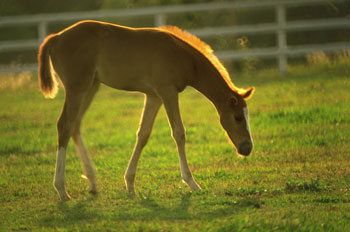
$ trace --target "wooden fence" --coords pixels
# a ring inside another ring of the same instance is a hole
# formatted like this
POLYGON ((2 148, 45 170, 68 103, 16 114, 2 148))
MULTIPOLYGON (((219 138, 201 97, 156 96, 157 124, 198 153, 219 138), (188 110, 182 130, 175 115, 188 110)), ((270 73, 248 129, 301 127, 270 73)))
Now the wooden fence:
MULTIPOLYGON (((107 10, 46 14, 42 14, 26 16, 6 17, 0 17, 0 27, 13 27, 26 25, 31 26, 36 25, 38 33, 37 38, 26 40, 0 41, 0 55, 4 52, 18 51, 36 49, 48 33, 48 27, 50 24, 65 23, 71 23, 85 19, 94 19, 101 20, 115 18, 150 16, 154 18, 154 26, 160 26, 166 24, 167 16, 182 13, 214 11, 219 11, 231 9, 249 9, 270 8, 275 10, 275 22, 266 24, 220 26, 207 28, 202 28, 190 30, 190 32, 200 37, 200 38, 239 34, 241 35, 275 33, 277 41, 276 47, 255 49, 218 51, 216 54, 220 59, 227 60, 243 59, 249 57, 268 58, 275 57, 278 62, 278 67, 281 72, 286 72, 288 57, 302 56, 309 53, 320 51, 329 52, 333 52, 345 50, 350 50, 350 43, 344 42, 340 43, 303 45, 295 46, 288 46, 287 41, 287 32, 296 31, 309 31, 331 29, 341 29, 350 28, 350 18, 337 18, 291 21, 287 21, 286 12, 289 7, 318 5, 328 3, 343 3, 348 0, 267 0, 263 1, 249 1, 195 4, 154 7, 131 9, 107 10)), ((37 64, 25 64, 21 65, 0 67, 0 72, 16 72, 28 70, 33 71, 37 69, 37 64)))

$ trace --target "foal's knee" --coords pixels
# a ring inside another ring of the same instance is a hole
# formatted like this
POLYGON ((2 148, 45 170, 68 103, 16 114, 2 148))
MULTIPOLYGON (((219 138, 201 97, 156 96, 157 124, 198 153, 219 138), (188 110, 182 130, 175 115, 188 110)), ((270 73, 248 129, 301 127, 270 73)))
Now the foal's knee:
POLYGON ((151 131, 149 130, 139 130, 137 133, 137 141, 140 146, 143 147, 146 145, 151 134, 151 131))
POLYGON ((179 128, 181 129, 174 129, 172 135, 174 139, 177 143, 185 143, 185 138, 186 140, 185 133, 185 129, 183 128, 179 128))
POLYGON ((78 128, 78 126, 74 126, 72 132, 72 137, 73 141, 77 144, 79 142, 80 136, 80 124, 78 128))

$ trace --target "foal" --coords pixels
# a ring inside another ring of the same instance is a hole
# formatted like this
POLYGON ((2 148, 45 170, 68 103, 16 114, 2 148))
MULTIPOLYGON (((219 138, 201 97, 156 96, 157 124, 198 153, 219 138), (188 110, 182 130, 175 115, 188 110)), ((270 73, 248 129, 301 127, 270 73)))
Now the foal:
POLYGON ((82 119, 101 83, 117 89, 141 92, 145 94, 145 102, 135 146, 128 166, 124 176, 128 193, 135 194, 134 183, 137 164, 142 150, 149 138, 159 108, 164 104, 172 132, 178 151, 182 178, 192 190, 199 190, 200 186, 195 181, 187 163, 185 149, 185 131, 179 110, 178 95, 187 86, 192 86, 208 98, 215 106, 220 117, 220 122, 239 153, 246 156, 250 154, 253 144, 249 128, 247 104, 245 100, 251 97, 254 91, 253 87, 246 90, 240 89, 233 85, 226 70, 214 54, 210 47, 196 37, 175 27, 147 28, 136 29, 97 21, 81 21, 65 29, 58 33, 49 35, 40 46, 38 58, 39 68, 39 86, 45 97, 54 98, 57 92, 57 82, 53 74, 57 74, 65 89, 65 100, 63 109, 57 123, 58 137, 58 147, 54 185, 62 201, 70 199, 65 188, 65 172, 66 150, 71 136, 79 153, 85 176, 89 179, 91 193, 97 193, 96 182, 96 172, 80 133, 80 127, 82 119))

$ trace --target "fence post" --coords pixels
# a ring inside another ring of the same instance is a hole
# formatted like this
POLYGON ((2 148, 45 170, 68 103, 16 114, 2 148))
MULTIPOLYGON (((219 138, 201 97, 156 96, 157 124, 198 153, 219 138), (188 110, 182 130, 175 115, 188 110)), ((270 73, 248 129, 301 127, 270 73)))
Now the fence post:
POLYGON ((286 24, 286 6, 282 4, 278 4, 277 6, 276 4, 276 16, 278 28, 277 33, 278 53, 278 61, 279 71, 283 73, 286 73, 287 69, 287 45, 286 24))
POLYGON ((162 14, 156 14, 154 20, 154 24, 157 28, 158 27, 162 26, 166 24, 166 15, 162 14))
POLYGON ((43 21, 41 21, 40 23, 39 21, 38 28, 38 39, 39 43, 43 42, 43 41, 47 35, 48 34, 47 30, 48 32, 47 27, 47 22, 43 21))

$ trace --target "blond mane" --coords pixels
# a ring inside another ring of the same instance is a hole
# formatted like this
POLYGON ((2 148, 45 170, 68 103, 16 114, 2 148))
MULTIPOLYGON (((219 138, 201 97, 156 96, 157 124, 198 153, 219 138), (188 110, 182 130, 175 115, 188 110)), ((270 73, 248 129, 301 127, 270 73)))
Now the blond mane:
POLYGON ((229 87, 233 90, 239 93, 241 93, 245 92, 244 90, 236 87, 232 82, 228 72, 213 52, 213 49, 206 43, 202 41, 197 37, 194 35, 175 26, 161 26, 160 29, 164 30, 189 44, 190 45, 197 50, 207 58, 218 71, 229 87))

